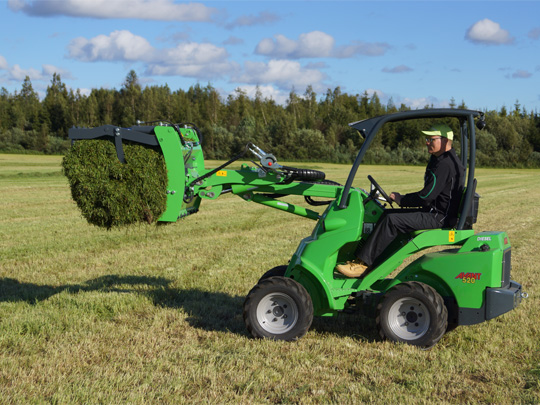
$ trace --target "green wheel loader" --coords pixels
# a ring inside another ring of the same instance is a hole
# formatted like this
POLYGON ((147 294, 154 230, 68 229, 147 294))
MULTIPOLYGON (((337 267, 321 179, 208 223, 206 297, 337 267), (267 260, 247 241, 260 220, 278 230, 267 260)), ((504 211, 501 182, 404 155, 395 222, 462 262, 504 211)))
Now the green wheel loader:
POLYGON ((253 144, 248 144, 242 152, 217 168, 205 169, 200 133, 194 125, 162 124, 155 126, 140 125, 129 128, 106 126, 91 129, 73 128, 68 136, 74 141, 84 139, 107 139, 114 143, 119 161, 124 161, 122 142, 127 141, 161 148, 167 168, 167 208, 159 221, 172 222, 198 211, 203 200, 213 200, 226 193, 232 193, 244 199, 314 220, 316 224, 311 234, 302 240, 288 263, 266 271, 247 295, 243 308, 243 317, 247 328, 253 337, 290 341, 300 339, 309 329, 314 316, 335 316, 340 313, 358 310, 374 318, 382 338, 427 348, 437 343, 448 330, 459 325, 471 325, 495 318, 517 307, 526 295, 519 284, 511 279, 511 244, 505 231, 476 232, 472 229, 477 217, 480 196, 476 193, 475 164, 475 128, 485 127, 483 112, 455 109, 427 109, 401 112, 368 119, 350 124, 364 139, 344 186, 325 179, 325 173, 314 170, 299 169, 280 165, 274 155, 265 152, 253 144), (404 120, 435 120, 453 123, 459 127, 460 159, 467 170, 458 223, 453 229, 422 230, 399 236, 377 260, 370 272, 362 278, 349 278, 334 270, 336 265, 354 259, 354 252, 367 238, 385 210, 395 209, 383 188, 370 176, 359 169, 369 147, 382 129, 404 120), (239 170, 228 170, 227 166, 249 153, 255 154, 259 161, 252 166, 243 163, 239 170), (312 209, 279 200, 285 195, 303 195, 312 209), (372 187, 369 192, 354 186, 355 179, 368 177, 372 187), (405 259, 425 250, 429 251, 407 265, 403 266, 405 259))

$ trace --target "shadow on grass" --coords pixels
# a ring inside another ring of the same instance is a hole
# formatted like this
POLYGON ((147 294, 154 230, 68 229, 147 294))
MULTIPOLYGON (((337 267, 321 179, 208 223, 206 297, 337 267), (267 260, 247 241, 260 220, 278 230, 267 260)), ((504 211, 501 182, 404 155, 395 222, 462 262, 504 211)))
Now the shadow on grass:
POLYGON ((213 331, 230 332, 243 335, 247 335, 242 316, 242 309, 244 297, 238 296, 232 296, 226 293, 205 291, 198 289, 161 288, 150 291, 146 294, 152 299, 154 305, 169 308, 178 309, 184 311, 187 315, 186 319, 191 326, 208 331, 213 331))
POLYGON ((194 327, 211 331, 227 331, 247 335, 242 318, 242 305, 245 297, 234 297, 226 293, 205 291, 197 289, 180 289, 171 287, 171 280, 162 277, 106 275, 80 284, 54 286, 29 283, 22 283, 12 278, 0 278, 0 302, 24 302, 34 305, 57 294, 65 292, 72 294, 92 291, 130 293, 145 295, 150 298, 154 305, 182 310, 187 314, 187 321, 194 327))
POLYGON ((324 334, 336 335, 342 337, 349 337, 367 343, 372 343, 381 340, 377 332, 375 320, 362 315, 358 313, 349 314, 347 313, 341 313, 334 317, 314 317, 311 329, 319 333, 324 334))
POLYGON ((0 302, 14 302, 23 301, 31 304, 35 304, 62 292, 75 293, 91 291, 120 292, 137 292, 136 288, 130 289, 120 288, 115 286, 122 285, 129 285, 134 287, 137 285, 149 285, 158 288, 166 287, 170 282, 168 279, 158 277, 136 276, 129 276, 107 275, 86 282, 82 284, 65 285, 57 286, 42 285, 31 283, 22 283, 15 279, 9 278, 0 278, 0 302))
MULTIPOLYGON (((186 313, 189 324, 193 327, 209 331, 229 332, 241 335, 248 335, 242 317, 242 309, 245 296, 232 296, 226 293, 205 291, 198 289, 182 289, 171 287, 171 280, 162 277, 106 275, 80 284, 53 286, 30 283, 22 283, 15 279, 9 278, 0 278, 0 302, 24 302, 34 305, 64 291, 71 294, 94 291, 130 293, 145 295, 157 306, 181 310, 186 313)), ((352 337, 362 341, 370 342, 378 340, 373 320, 357 314, 340 314, 333 318, 319 317, 314 318, 311 329, 319 333, 352 337)))

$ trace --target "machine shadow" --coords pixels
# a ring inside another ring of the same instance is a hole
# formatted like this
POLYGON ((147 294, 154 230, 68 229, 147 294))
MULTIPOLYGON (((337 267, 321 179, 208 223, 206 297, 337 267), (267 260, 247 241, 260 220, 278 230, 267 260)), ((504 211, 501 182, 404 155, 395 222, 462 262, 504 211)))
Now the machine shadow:
POLYGON ((44 285, 22 282, 16 279, 10 278, 0 278, 0 302, 25 302, 29 304, 34 305, 55 295, 64 292, 75 294, 81 292, 97 291, 114 292, 138 292, 134 287, 138 285, 153 286, 157 288, 162 288, 168 285, 170 281, 162 277, 132 276, 106 275, 88 281, 82 284, 71 284, 56 286, 44 285), (119 288, 126 285, 134 288, 119 288))
POLYGON ((154 305, 163 307, 177 309, 183 311, 187 316, 186 320, 192 327, 208 331, 229 332, 241 335, 247 335, 242 316, 242 308, 244 297, 240 296, 233 296, 226 293, 205 291, 198 289, 163 288, 161 289, 156 289, 147 293, 152 300, 154 305))
POLYGON ((189 324, 197 328, 212 331, 221 331, 247 335, 242 318, 242 305, 245 297, 235 297, 225 293, 204 291, 199 289, 182 289, 171 287, 172 280, 161 277, 143 276, 136 276, 106 275, 88 281, 84 283, 55 286, 23 282, 13 278, 0 278, 0 302, 25 302, 31 305, 35 305, 55 295, 65 292, 72 294, 95 291, 140 294, 149 297, 154 305, 163 307, 179 309, 186 313, 189 324))
MULTIPOLYGON (((245 296, 233 296, 227 293, 206 291, 195 288, 187 289, 171 287, 172 280, 161 277, 143 276, 137 276, 105 275, 80 284, 53 286, 21 282, 12 278, 0 278, 0 302, 25 302, 31 305, 35 305, 57 294, 65 292, 72 294, 95 291, 140 294, 147 296, 156 306, 181 310, 187 315, 186 320, 192 327, 208 331, 214 331, 234 333, 239 335, 248 336, 242 316, 242 309, 245 296)), ((359 314, 340 314, 334 318, 315 317, 310 328, 318 333, 353 337, 358 340, 371 342, 378 339, 374 329, 374 321, 359 314)))
POLYGON ((333 317, 315 317, 310 329, 322 334, 326 334, 335 335, 341 337, 349 337, 362 342, 371 343, 381 340, 376 330, 375 320, 358 313, 341 313, 333 317))

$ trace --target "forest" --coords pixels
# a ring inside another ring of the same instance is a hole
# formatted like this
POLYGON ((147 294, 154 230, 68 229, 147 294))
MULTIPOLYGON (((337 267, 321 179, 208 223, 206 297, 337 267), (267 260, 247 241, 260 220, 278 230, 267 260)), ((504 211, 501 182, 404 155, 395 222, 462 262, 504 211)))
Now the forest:
MULTIPOLYGON (((171 90, 168 85, 141 86, 136 72, 131 70, 120 89, 94 89, 87 95, 78 90, 68 89, 58 74, 54 74, 42 100, 34 90, 30 78, 26 77, 20 90, 12 94, 3 87, 0 91, 0 153, 29 153, 62 154, 69 148, 68 129, 74 126, 92 127, 109 124, 127 127, 135 125, 137 121, 163 121, 195 124, 202 132, 204 137, 203 148, 208 159, 227 159, 241 151, 247 142, 252 142, 277 156, 279 160, 351 163, 362 143, 362 138, 347 124, 371 117, 411 109, 403 104, 396 106, 391 99, 384 105, 376 94, 346 94, 338 87, 317 95, 309 85, 301 95, 292 89, 284 106, 276 103, 273 99, 264 98, 259 90, 252 99, 240 88, 224 100, 212 85, 193 84, 188 90, 171 90)), ((497 167, 540 168, 540 114, 536 111, 529 111, 516 100, 512 109, 484 110, 487 125, 485 129, 477 132, 477 165, 485 167, 497 167)), ((428 159, 421 131, 418 123, 406 122, 386 125, 383 133, 372 145, 364 160, 367 164, 423 165, 428 159)), ((452 97, 450 108, 468 108, 463 100, 458 106, 452 97)), ((457 131, 455 123, 448 123, 457 131)))

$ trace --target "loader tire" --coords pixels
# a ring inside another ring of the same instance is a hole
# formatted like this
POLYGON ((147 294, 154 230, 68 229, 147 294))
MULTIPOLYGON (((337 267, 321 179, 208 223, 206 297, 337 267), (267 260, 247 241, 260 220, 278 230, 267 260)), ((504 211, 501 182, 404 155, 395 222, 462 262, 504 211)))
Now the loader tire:
POLYGON ((260 281, 247 295, 243 308, 243 317, 247 328, 253 337, 276 340, 293 341, 297 340, 306 334, 310 327, 313 319, 313 306, 310 295, 302 285, 290 278, 275 276, 260 281))
POLYGON ((376 323, 381 337, 396 342, 400 342, 421 347, 427 349, 435 345, 446 332, 448 321, 448 313, 442 297, 429 285, 418 282, 405 282, 395 286, 386 293, 377 307, 376 323))

